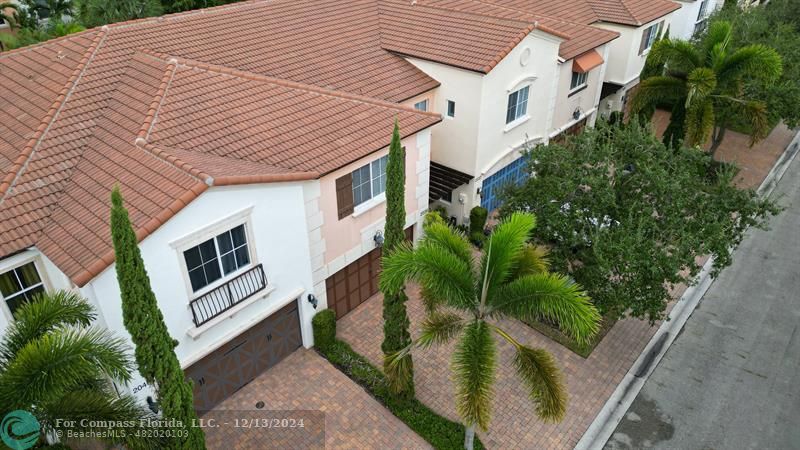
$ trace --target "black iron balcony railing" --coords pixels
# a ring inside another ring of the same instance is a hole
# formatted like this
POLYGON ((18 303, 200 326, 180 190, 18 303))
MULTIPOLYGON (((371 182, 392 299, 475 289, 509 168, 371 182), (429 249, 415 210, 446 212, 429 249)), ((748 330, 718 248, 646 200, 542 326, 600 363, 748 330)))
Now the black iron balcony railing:
POLYGON ((199 327, 262 290, 268 285, 262 264, 254 267, 195 299, 190 302, 194 324, 199 327))

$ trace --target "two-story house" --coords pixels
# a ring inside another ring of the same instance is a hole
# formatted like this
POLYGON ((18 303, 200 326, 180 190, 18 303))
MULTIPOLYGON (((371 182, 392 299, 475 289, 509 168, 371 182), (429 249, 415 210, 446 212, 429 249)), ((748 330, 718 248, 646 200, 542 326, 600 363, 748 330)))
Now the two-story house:
MULTIPOLYGON (((406 61, 380 48, 377 28, 363 25, 378 22, 373 2, 252 2, 98 28, 0 55, 0 80, 13 88, 0 101, 0 307, 0 333, 13 319, 15 309, 42 291, 74 289, 91 301, 98 311, 98 324, 126 337, 109 230, 110 191, 118 183, 124 196, 158 303, 187 376, 194 380, 196 408, 206 410, 299 347, 313 345, 310 321, 315 312, 330 306, 341 317, 376 292, 378 265, 385 216, 386 158, 395 119, 399 123, 406 160, 406 225, 409 238, 418 237, 421 214, 427 209, 431 128, 442 120, 439 115, 414 109, 413 103, 440 84, 406 61)), ((126 388, 143 400, 153 393, 138 376, 126 388)))

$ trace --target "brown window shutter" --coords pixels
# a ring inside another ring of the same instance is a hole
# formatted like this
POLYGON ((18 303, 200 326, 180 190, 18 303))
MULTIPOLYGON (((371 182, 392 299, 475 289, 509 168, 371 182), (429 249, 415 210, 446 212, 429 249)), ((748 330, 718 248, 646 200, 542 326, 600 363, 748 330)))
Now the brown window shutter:
POLYGON ((352 174, 349 173, 335 180, 337 201, 338 216, 339 220, 352 214, 354 210, 354 204, 352 180, 352 174))

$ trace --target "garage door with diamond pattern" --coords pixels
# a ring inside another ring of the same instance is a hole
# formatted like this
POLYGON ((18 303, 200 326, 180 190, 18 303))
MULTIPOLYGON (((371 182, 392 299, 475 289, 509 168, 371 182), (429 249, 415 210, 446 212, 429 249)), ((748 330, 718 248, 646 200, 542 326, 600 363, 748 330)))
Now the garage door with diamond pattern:
POLYGON ((280 361, 302 345, 297 301, 292 301, 280 310, 241 334, 185 370, 186 376, 194 381, 194 407, 199 411, 207 411, 251 381, 257 376, 280 361))

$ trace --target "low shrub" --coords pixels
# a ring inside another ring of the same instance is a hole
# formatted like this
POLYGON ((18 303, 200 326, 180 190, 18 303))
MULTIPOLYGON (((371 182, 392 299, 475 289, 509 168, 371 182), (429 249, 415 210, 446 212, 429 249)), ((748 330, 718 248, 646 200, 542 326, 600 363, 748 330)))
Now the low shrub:
MULTIPOLYGON (((312 320, 315 338, 315 344, 319 353, 346 375, 364 388, 378 401, 416 433, 437 449, 462 450, 465 430, 463 425, 445 418, 436 413, 416 399, 403 400, 391 394, 384 374, 361 355, 354 351, 349 344, 335 338, 336 327, 334 313, 318 312, 312 320), (322 340, 325 344, 321 346, 319 336, 323 336, 322 340), (329 336, 333 336, 333 340, 327 341, 329 336)), ((477 436, 474 445, 474 449, 485 449, 477 436)))
POLYGON ((327 349, 333 344, 336 339, 336 323, 335 312, 331 309, 326 309, 317 313, 312 319, 312 326, 315 345, 321 349, 327 349))
POLYGON ((471 209, 470 214, 470 235, 478 233, 483 233, 485 227, 487 222, 488 214, 488 210, 480 206, 476 206, 471 209))

